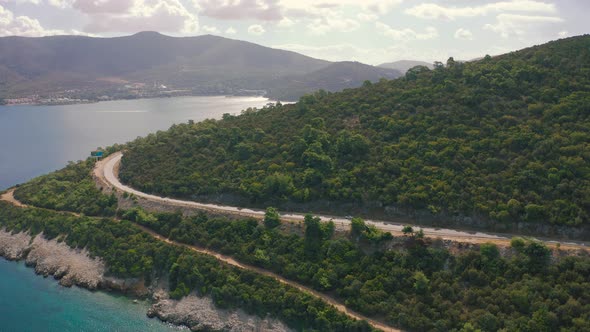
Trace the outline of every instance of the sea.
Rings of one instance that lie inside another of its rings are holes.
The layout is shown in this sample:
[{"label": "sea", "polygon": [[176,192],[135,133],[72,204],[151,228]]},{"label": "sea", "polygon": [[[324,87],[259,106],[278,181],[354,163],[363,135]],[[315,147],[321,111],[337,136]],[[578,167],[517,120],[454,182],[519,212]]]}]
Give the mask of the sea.
[{"label": "sea", "polygon": [[[0,191],[38,176],[62,168],[70,161],[82,160],[89,156],[91,151],[117,143],[123,143],[159,130],[166,130],[173,124],[221,118],[225,113],[236,114],[249,107],[262,107],[270,102],[267,98],[253,97],[185,97],[112,101],[89,104],[54,106],[0,106]],[[145,316],[149,304],[145,302],[134,303],[133,299],[102,292],[93,292],[75,287],[63,288],[54,279],[39,276],[21,262],[10,262],[0,258],[0,332],[37,331],[176,331],[180,329]]]}]

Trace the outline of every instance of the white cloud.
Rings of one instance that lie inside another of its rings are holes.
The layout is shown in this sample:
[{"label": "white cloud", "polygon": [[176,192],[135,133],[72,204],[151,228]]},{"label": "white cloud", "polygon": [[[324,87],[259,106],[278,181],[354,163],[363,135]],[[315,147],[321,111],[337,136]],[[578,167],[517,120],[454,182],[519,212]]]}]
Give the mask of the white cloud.
[{"label": "white cloud", "polygon": [[460,28],[455,32],[454,36],[456,39],[467,40],[473,40],[473,35],[471,31],[467,29],[461,28]]},{"label": "white cloud", "polygon": [[36,5],[40,4],[40,0],[0,0],[0,3],[14,3],[18,4],[27,3],[36,4]]},{"label": "white cloud", "polygon": [[312,20],[307,26],[308,29],[312,34],[321,35],[334,31],[339,32],[350,32],[355,30],[359,28],[360,24],[355,20],[347,18],[335,13],[322,17]]},{"label": "white cloud", "polygon": [[376,21],[379,17],[378,15],[371,13],[360,13],[358,14],[357,15],[357,19],[364,22],[371,22]]},{"label": "white cloud", "polygon": [[295,21],[287,17],[284,17],[277,25],[280,27],[284,28],[288,28],[293,26],[294,24],[295,26]]},{"label": "white cloud", "polygon": [[282,9],[277,0],[199,0],[194,3],[199,10],[199,14],[217,19],[226,20],[253,19],[267,21],[278,21],[283,18]]},{"label": "white cloud", "polygon": [[256,24],[248,27],[248,33],[252,35],[257,35],[257,36],[261,35],[265,33],[265,30],[263,26]]},{"label": "white cloud", "polygon": [[521,37],[527,33],[527,31],[532,29],[538,25],[552,23],[559,23],[564,21],[560,17],[544,16],[532,16],[509,14],[501,14],[496,17],[496,24],[485,24],[484,29],[499,33],[503,38],[507,38],[513,36]]},{"label": "white cloud", "polygon": [[485,5],[470,7],[446,7],[433,3],[424,3],[405,10],[406,14],[425,19],[435,19],[454,20],[460,17],[469,17],[482,16],[497,12],[515,11],[516,12],[530,12],[553,13],[557,12],[554,4],[537,1],[525,0],[514,0],[512,1],[504,1],[486,4]]},{"label": "white cloud", "polygon": [[[287,10],[291,9],[295,9],[307,11],[313,11],[316,9],[323,9],[330,8],[333,10],[337,10],[343,7],[357,7],[365,11],[369,11],[379,15],[385,15],[405,0],[325,0],[321,1],[313,0],[280,0],[279,3],[282,8]],[[266,0],[270,2],[275,0]]]},{"label": "white cloud", "polygon": [[219,34],[221,33],[219,29],[216,27],[204,25],[201,27],[200,28],[201,32],[208,34]]},{"label": "white cloud", "polygon": [[232,35],[237,33],[236,29],[232,28],[234,27],[230,27],[225,30],[225,34],[227,34]]},{"label": "white cloud", "polygon": [[27,16],[16,16],[9,10],[0,5],[0,36],[15,36],[38,37],[52,35],[77,34],[82,34],[78,31],[74,30],[69,31],[44,29],[38,20]]},{"label": "white cloud", "polygon": [[393,8],[397,6],[403,2],[403,0],[376,0],[371,1],[369,0],[367,1],[361,1],[363,8],[371,11],[377,14],[382,15],[389,13]]},{"label": "white cloud", "polygon": [[417,32],[412,29],[408,28],[402,29],[393,29],[388,25],[381,22],[376,22],[375,25],[378,31],[383,35],[391,38],[395,40],[403,41],[414,40],[424,40],[433,39],[438,37],[438,31],[433,27],[426,27],[424,32],[422,33]]},{"label": "white cloud", "polygon": [[[147,30],[174,33],[182,33],[186,34],[198,32],[198,22],[197,17],[187,10],[185,6],[178,0],[133,0],[133,5],[130,7],[121,6],[121,12],[108,12],[88,13],[90,18],[90,22],[84,29],[88,32],[95,33],[114,32],[133,33]],[[107,0],[101,3],[106,4]]]},{"label": "white cloud", "polygon": [[569,34],[570,33],[566,30],[562,30],[564,31],[560,31],[558,34],[558,35],[560,38],[564,38],[568,36]]}]

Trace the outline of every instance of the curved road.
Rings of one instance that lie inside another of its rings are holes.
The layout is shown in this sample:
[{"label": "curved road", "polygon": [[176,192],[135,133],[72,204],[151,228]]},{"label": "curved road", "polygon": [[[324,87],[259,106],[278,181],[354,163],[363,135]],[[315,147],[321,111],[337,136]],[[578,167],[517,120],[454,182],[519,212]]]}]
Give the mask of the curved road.
[{"label": "curved road", "polygon": [[[247,217],[264,217],[265,211],[256,209],[241,208],[230,206],[195,202],[162,197],[142,192],[125,185],[120,182],[117,175],[119,165],[123,155],[123,152],[117,152],[98,162],[95,168],[95,175],[120,191],[129,193],[148,200],[165,204],[169,206],[186,207],[205,210],[213,212],[226,213]],[[422,227],[424,234],[430,237],[439,237],[443,239],[465,242],[477,243],[492,242],[503,245],[509,245],[512,235],[506,234],[499,234],[463,231],[442,228]],[[365,224],[374,226],[378,229],[396,234],[402,234],[402,230],[405,225],[381,221],[371,220],[365,220]],[[548,239],[538,239],[550,245],[556,245],[558,242],[562,247],[575,249],[582,248],[586,248],[586,243],[582,242],[566,241],[565,242]],[[350,228],[350,220],[346,218],[323,215],[317,215],[325,222],[332,220],[338,228]],[[304,214],[294,213],[285,213],[280,215],[283,220],[300,222],[304,220]]]}]

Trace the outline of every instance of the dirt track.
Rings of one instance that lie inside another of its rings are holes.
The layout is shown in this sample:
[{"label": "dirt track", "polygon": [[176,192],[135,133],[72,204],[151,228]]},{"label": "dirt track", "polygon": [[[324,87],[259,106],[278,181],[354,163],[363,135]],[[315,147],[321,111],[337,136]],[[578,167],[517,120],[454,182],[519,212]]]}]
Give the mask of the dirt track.
[{"label": "dirt track", "polygon": [[[246,269],[272,278],[284,284],[291,286],[316,297],[335,307],[339,311],[347,315],[352,318],[360,320],[366,320],[372,327],[388,332],[397,332],[402,330],[395,329],[375,320],[366,317],[347,308],[338,301],[331,297],[295,282],[287,279],[272,272],[253,266],[241,263],[230,257],[211,250],[195,246],[185,244],[174,241],[164,237],[150,229],[138,224],[134,223],[138,228],[159,240],[171,245],[180,246],[199,253],[209,255],[229,265],[242,269]],[[6,201],[16,206],[26,208],[27,206],[14,198],[14,188],[8,191],[0,197],[0,200]],[[71,214],[79,216],[76,212]]]}]

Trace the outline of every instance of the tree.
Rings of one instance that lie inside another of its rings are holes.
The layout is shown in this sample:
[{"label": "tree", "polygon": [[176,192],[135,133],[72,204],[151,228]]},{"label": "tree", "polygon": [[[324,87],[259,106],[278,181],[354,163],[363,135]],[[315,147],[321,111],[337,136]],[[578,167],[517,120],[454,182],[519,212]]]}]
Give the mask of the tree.
[{"label": "tree", "polygon": [[264,223],[267,228],[274,228],[280,225],[281,221],[280,220],[280,215],[277,209],[276,209],[272,207],[268,207],[266,210],[264,218]]},{"label": "tree", "polygon": [[428,290],[430,281],[422,271],[416,271],[413,276],[414,282],[413,286],[415,290],[418,294],[423,294],[427,292]]},{"label": "tree", "polygon": [[304,220],[305,227],[304,246],[304,250],[307,256],[311,258],[315,258],[318,257],[322,242],[322,236],[323,234],[320,223],[321,221],[319,217],[314,217],[310,214],[306,214]]},{"label": "tree", "polygon": [[407,225],[403,227],[402,232],[405,235],[412,235],[413,233],[414,232],[412,227],[408,225]]},{"label": "tree", "polygon": [[352,218],[351,223],[351,234],[353,238],[357,238],[357,239],[366,231],[367,227],[363,219],[359,218]]}]

